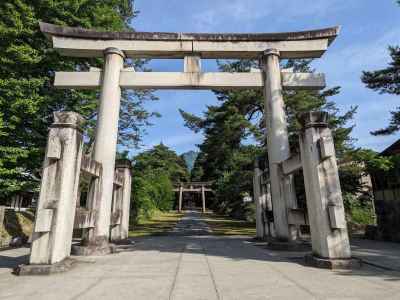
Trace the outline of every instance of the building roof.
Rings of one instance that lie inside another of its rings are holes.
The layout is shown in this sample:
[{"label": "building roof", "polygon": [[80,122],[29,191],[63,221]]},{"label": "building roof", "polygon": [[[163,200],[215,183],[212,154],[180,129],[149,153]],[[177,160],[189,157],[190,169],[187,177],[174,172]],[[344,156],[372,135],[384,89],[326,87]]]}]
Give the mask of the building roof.
[{"label": "building roof", "polygon": [[398,140],[381,152],[380,155],[384,156],[388,156],[393,155],[400,154],[400,139],[398,139]]}]

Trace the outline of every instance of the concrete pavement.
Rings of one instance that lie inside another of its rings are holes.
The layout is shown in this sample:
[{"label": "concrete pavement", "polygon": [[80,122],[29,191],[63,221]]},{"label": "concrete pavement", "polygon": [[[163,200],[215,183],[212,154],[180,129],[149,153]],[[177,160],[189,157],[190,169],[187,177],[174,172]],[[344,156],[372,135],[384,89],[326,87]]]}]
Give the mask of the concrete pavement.
[{"label": "concrete pavement", "polygon": [[[302,261],[303,253],[269,251],[261,244],[256,244],[247,237],[232,237],[212,236],[208,227],[201,219],[201,214],[192,212],[187,214],[170,235],[136,238],[136,245],[120,247],[120,253],[101,257],[82,258],[77,266],[67,273],[40,277],[18,277],[11,274],[11,267],[25,260],[29,249],[24,248],[0,252],[0,299],[135,299],[381,299],[400,299],[400,272],[386,270],[365,264],[362,269],[353,271],[333,271],[311,268],[303,265]],[[360,243],[357,250],[368,256],[368,250]],[[389,256],[400,257],[395,248]],[[379,256],[379,247],[371,252]]]}]

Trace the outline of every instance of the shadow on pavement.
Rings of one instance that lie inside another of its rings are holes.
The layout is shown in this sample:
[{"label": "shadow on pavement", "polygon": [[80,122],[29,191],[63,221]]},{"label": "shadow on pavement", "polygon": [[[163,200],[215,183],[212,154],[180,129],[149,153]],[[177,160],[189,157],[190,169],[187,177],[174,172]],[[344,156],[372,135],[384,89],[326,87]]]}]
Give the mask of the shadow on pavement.
[{"label": "shadow on pavement", "polygon": [[29,259],[29,255],[25,254],[27,255],[14,256],[8,255],[0,255],[0,269],[11,269],[11,270],[21,264],[25,264],[28,263]]},{"label": "shadow on pavement", "polygon": [[[212,256],[221,257],[235,261],[254,260],[290,264],[298,264],[305,268],[311,268],[304,264],[304,257],[307,251],[289,251],[278,251],[267,249],[265,243],[255,241],[247,236],[214,236],[210,233],[210,229],[197,213],[188,213],[168,235],[158,236],[150,236],[130,238],[134,243],[131,245],[122,245],[117,247],[118,252],[153,251],[160,252],[189,253]],[[379,250],[384,244],[377,243],[374,248],[365,248],[373,241],[355,241],[353,249],[354,256],[359,256],[364,260],[370,262],[379,260],[393,267],[398,266],[391,262],[400,260],[399,245],[395,245],[387,249]],[[369,264],[364,264],[362,268],[358,270],[340,271],[328,271],[339,275],[352,276],[379,277],[389,281],[400,281],[400,270],[392,270],[380,268]],[[28,255],[23,255],[17,256],[15,250],[0,252],[0,268],[7,268],[11,269],[19,264],[28,262]]]}]

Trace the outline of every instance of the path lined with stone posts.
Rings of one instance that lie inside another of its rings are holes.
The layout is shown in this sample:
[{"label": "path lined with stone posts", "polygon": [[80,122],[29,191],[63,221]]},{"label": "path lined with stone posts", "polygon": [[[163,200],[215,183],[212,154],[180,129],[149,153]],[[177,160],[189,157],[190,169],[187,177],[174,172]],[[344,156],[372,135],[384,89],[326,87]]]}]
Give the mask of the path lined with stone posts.
[{"label": "path lined with stone posts", "polygon": [[[303,253],[290,252],[278,252],[265,249],[263,243],[257,244],[248,237],[213,236],[211,230],[203,220],[201,214],[196,212],[188,212],[171,233],[164,236],[158,236],[135,238],[136,243],[131,246],[120,246],[119,253],[105,256],[80,258],[78,265],[67,273],[48,276],[33,276],[19,277],[11,274],[11,268],[17,264],[26,261],[29,249],[23,248],[0,252],[0,299],[97,299],[264,299],[400,299],[400,273],[366,265],[361,270],[351,271],[332,271],[307,267],[302,264]],[[364,258],[382,255],[386,251],[386,264],[391,265],[390,260],[396,261],[400,256],[400,246],[394,244],[378,243],[375,249],[367,250],[367,241],[360,241],[354,248],[354,255],[364,254]]]}]

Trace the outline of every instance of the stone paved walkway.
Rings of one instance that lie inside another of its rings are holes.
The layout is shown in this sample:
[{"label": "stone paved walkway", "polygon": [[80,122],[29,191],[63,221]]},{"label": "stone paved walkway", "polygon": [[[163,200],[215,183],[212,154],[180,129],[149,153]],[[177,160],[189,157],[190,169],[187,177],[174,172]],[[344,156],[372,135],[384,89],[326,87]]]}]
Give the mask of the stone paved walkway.
[{"label": "stone paved walkway", "polygon": [[[187,214],[170,235],[164,236],[137,238],[135,245],[127,247],[117,254],[101,257],[94,257],[82,259],[77,267],[67,273],[57,275],[38,277],[18,277],[10,274],[10,267],[25,260],[28,249],[20,249],[0,252],[0,299],[146,299],[297,299],[400,299],[400,272],[390,271],[368,265],[357,271],[333,271],[310,268],[302,264],[302,253],[293,253],[273,252],[251,242],[248,237],[223,237],[209,235],[210,229],[201,219],[200,214],[192,212]],[[362,250],[363,245],[358,245],[358,252]],[[375,254],[379,256],[379,250],[374,249]],[[400,256],[394,249],[392,254]]]}]

